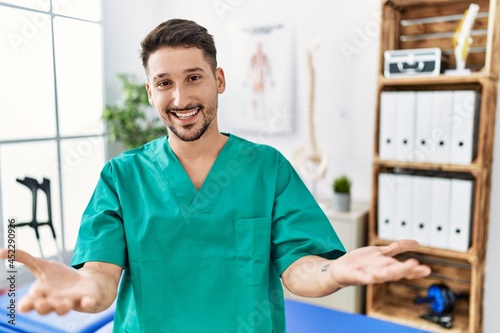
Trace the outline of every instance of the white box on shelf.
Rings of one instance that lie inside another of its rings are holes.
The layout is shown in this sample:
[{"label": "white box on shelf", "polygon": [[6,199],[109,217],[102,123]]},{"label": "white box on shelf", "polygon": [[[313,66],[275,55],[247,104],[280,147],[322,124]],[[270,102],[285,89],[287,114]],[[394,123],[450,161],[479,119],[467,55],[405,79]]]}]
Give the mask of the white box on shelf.
[{"label": "white box on shelf", "polygon": [[435,91],[433,101],[433,126],[432,130],[433,134],[433,149],[431,149],[430,160],[434,163],[441,163],[446,164],[450,163],[452,126],[450,118],[453,112],[453,91]]},{"label": "white box on shelf", "polygon": [[450,204],[451,208],[448,244],[448,249],[463,252],[467,252],[470,245],[471,227],[473,207],[473,196],[474,184],[472,180],[454,179],[451,182],[451,197]]},{"label": "white box on shelf", "polygon": [[414,142],[415,134],[415,120],[416,92],[412,91],[402,91],[397,93],[397,99],[396,108],[397,112],[396,123],[396,159],[402,161],[412,161],[415,148]]},{"label": "white box on shelf", "polygon": [[449,242],[448,241],[449,237],[450,215],[450,203],[451,181],[450,179],[434,177],[432,180],[432,193],[431,222],[430,242],[430,246],[443,249],[448,249]]},{"label": "white box on shelf", "polygon": [[412,213],[414,177],[410,175],[397,175],[397,187],[395,205],[395,213],[396,217],[395,224],[395,238],[396,240],[412,238],[413,218]]},{"label": "white box on shelf", "polygon": [[432,129],[433,121],[433,91],[420,91],[416,93],[416,99],[415,122],[416,126],[415,131],[415,150],[413,156],[413,161],[418,162],[430,162],[432,149],[434,149],[435,142],[433,142],[433,133]]},{"label": "white box on shelf", "polygon": [[451,125],[452,130],[451,139],[451,163],[454,164],[466,165],[471,163],[475,157],[476,153],[476,135],[478,116],[478,97],[476,92],[471,90],[466,90],[462,91],[454,91],[453,102],[453,113],[451,119],[452,124]]},{"label": "white box on shelf", "polygon": [[380,113],[379,152],[379,158],[386,160],[396,160],[396,135],[397,127],[396,129],[397,121],[397,92],[388,91],[381,93],[380,102]]},{"label": "white box on shelf", "polygon": [[395,240],[396,234],[396,210],[397,180],[398,180],[397,175],[389,173],[380,173],[378,176],[378,199],[377,234],[380,239],[389,240]]},{"label": "white box on shelf", "polygon": [[432,199],[431,195],[432,191],[432,177],[414,176],[413,199],[413,219],[412,238],[419,242],[423,246],[430,246],[431,211],[432,207]]}]

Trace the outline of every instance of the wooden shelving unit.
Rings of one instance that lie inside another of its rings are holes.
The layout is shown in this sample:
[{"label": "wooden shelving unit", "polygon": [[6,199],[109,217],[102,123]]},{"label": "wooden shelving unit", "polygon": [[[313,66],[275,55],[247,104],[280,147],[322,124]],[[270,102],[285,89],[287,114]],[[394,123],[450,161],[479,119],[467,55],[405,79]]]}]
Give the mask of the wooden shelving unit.
[{"label": "wooden shelving unit", "polygon": [[[461,17],[471,2],[460,0],[383,0],[380,52],[380,73],[378,79],[378,99],[376,107],[375,140],[372,181],[373,185],[368,234],[369,243],[373,245],[389,244],[377,236],[378,174],[385,171],[414,170],[421,172],[456,174],[465,174],[473,177],[475,181],[471,245],[467,253],[428,247],[422,247],[410,255],[431,266],[433,271],[430,277],[424,279],[374,285],[367,288],[366,306],[368,315],[436,332],[467,333],[482,333],[482,311],[484,276],[485,252],[489,220],[490,191],[495,117],[497,108],[498,81],[500,66],[500,0],[488,0],[472,1],[481,7],[473,28],[474,42],[466,65],[474,72],[466,76],[452,76],[440,75],[435,77],[387,78],[382,75],[385,50],[439,47],[449,56],[449,68],[455,68],[455,61],[451,47],[452,36]],[[477,138],[477,155],[470,165],[419,163],[383,160],[379,158],[379,135],[380,95],[382,91],[420,91],[424,90],[475,90],[480,94],[481,100]],[[420,315],[428,311],[428,305],[414,305],[415,297],[424,295],[429,285],[444,281],[457,293],[466,293],[470,295],[468,301],[458,301],[454,313],[454,324],[452,329],[446,329],[422,319]]]},{"label": "wooden shelving unit", "polygon": [[396,87],[408,85],[414,86],[421,85],[436,85],[449,84],[447,85],[465,84],[469,83],[474,84],[483,84],[490,80],[496,80],[496,78],[491,75],[480,73],[472,73],[468,76],[447,76],[442,74],[438,76],[434,77],[426,77],[404,78],[387,78],[381,75],[380,75],[378,80],[379,84],[385,86],[385,87],[396,86]]}]

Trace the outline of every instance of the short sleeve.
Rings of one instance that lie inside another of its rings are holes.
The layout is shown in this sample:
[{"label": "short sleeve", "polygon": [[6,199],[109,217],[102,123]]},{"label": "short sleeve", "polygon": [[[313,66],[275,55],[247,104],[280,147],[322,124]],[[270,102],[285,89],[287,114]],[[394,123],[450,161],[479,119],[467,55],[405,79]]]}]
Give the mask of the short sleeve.
[{"label": "short sleeve", "polygon": [[126,247],[124,227],[122,219],[122,211],[115,187],[113,181],[113,169],[111,163],[107,163],[104,167],[101,172],[100,178],[88,205],[83,215],[75,248],[71,264],[74,268],[81,268],[85,262],[94,261],[112,263],[126,268]]},{"label": "short sleeve", "polygon": [[299,258],[309,255],[318,255],[330,259],[335,259],[345,254],[345,249],[328,219],[312,195],[289,162],[282,156],[278,166],[275,200],[273,210],[272,255],[277,271],[281,275],[286,268]]}]

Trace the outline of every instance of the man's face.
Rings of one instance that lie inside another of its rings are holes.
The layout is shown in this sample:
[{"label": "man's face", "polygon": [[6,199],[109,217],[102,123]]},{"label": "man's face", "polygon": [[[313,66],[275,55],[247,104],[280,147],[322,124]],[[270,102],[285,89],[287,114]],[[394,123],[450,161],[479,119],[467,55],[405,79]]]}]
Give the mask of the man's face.
[{"label": "man's face", "polygon": [[225,82],[223,70],[218,68],[214,74],[209,64],[203,55],[203,51],[195,47],[188,48],[184,47],[164,47],[152,53],[148,61],[148,80],[146,84],[150,103],[156,108],[161,118],[171,132],[184,141],[194,141],[200,138],[209,128],[214,127],[218,132],[216,119],[218,94],[222,93],[225,89]]}]

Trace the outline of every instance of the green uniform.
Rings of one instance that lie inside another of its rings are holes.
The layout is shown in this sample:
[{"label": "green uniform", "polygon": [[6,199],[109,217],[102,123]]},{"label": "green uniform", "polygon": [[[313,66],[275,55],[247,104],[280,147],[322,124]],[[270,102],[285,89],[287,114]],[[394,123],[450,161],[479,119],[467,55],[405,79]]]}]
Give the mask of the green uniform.
[{"label": "green uniform", "polygon": [[276,150],[268,146],[255,144],[231,134],[199,191],[194,186],[170,147],[166,138],[159,139],[118,156],[106,164],[91,200],[84,213],[72,263],[77,269],[90,260],[113,263],[124,268],[117,303],[114,332],[153,332],[212,333],[285,332],[284,305],[280,276],[287,267],[302,256],[314,254],[333,259],[343,254],[345,250],[326,217],[288,161]]}]

